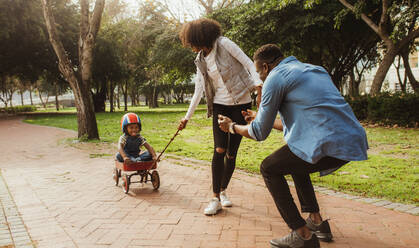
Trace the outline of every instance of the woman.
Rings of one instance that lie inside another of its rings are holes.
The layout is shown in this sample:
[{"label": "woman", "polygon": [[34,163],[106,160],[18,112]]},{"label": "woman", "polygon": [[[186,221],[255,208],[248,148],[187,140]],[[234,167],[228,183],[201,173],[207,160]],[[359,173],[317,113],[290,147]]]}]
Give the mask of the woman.
[{"label": "woman", "polygon": [[221,28],[219,23],[210,19],[202,18],[183,25],[179,35],[184,47],[189,47],[198,54],[195,60],[197,75],[195,82],[195,91],[186,115],[180,122],[178,129],[181,130],[185,128],[188,121],[192,116],[204,92],[207,103],[207,117],[213,117],[214,152],[212,162],[212,180],[214,197],[210,201],[204,211],[205,215],[214,215],[223,207],[232,207],[232,202],[227,198],[226,190],[235,168],[237,152],[242,138],[240,135],[224,133],[218,126],[217,118],[219,114],[230,117],[233,121],[239,124],[247,124],[241,112],[251,108],[251,92],[256,89],[260,97],[261,88],[258,84],[259,78],[253,63],[237,45],[226,37],[221,36]]}]

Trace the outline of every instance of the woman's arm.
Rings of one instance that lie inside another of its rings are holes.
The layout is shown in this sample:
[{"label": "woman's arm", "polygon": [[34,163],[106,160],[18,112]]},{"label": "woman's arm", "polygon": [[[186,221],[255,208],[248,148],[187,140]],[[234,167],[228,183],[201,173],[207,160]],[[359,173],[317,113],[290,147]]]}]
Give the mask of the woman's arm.
[{"label": "woman's arm", "polygon": [[185,116],[180,122],[178,127],[179,131],[185,128],[188,121],[192,116],[202,97],[204,90],[204,83],[202,74],[198,68],[197,69],[197,75],[195,81],[195,89],[194,94],[192,98],[187,112]]},{"label": "woman's arm", "polygon": [[262,82],[259,77],[259,75],[256,71],[255,65],[254,64],[250,58],[241,50],[239,46],[229,39],[225,37],[221,37],[220,44],[236,59],[248,70],[252,77],[254,81],[254,87],[255,87],[262,84]]}]

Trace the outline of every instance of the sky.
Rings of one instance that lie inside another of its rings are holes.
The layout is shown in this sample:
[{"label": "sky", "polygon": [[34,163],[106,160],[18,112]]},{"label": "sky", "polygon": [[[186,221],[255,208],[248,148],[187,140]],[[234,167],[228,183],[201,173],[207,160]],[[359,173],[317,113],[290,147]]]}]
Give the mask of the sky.
[{"label": "sky", "polygon": [[[186,20],[190,20],[199,18],[202,14],[203,13],[203,9],[199,6],[198,1],[199,0],[155,0],[153,1],[158,1],[167,5],[171,12],[175,16],[182,21]],[[147,1],[145,0],[119,0],[125,2],[130,6],[130,8],[134,9],[138,8],[140,2]]]}]

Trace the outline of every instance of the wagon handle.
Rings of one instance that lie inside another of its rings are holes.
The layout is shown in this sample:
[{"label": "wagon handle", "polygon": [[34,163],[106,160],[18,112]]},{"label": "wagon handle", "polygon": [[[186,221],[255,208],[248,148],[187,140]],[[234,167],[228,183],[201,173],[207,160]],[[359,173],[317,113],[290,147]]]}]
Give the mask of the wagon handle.
[{"label": "wagon handle", "polygon": [[159,155],[157,158],[158,159],[154,162],[157,163],[157,160],[158,162],[160,158],[165,151],[174,139],[179,133],[180,130],[178,129],[177,131],[171,139],[163,150]]}]

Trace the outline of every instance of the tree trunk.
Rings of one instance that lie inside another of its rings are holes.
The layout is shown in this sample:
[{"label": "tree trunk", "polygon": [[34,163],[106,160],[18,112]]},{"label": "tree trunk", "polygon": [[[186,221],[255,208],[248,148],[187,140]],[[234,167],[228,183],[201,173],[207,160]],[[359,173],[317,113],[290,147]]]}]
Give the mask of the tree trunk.
[{"label": "tree trunk", "polygon": [[373,80],[370,92],[371,95],[375,96],[379,94],[380,93],[383,82],[386,76],[388,71],[392,64],[399,51],[396,46],[392,45],[394,46],[388,47],[387,48],[387,52],[384,56],[378,68]]},{"label": "tree trunk", "polygon": [[20,91],[21,105],[24,106],[23,93],[23,92],[21,89]]},{"label": "tree trunk", "polygon": [[40,91],[39,90],[38,88],[38,95],[42,105],[44,108],[45,109],[46,109],[46,105],[43,98],[42,99],[42,95]]},{"label": "tree trunk", "polygon": [[411,69],[409,61],[409,51],[408,47],[403,49],[402,48],[401,55],[402,56],[405,70],[405,78],[407,74],[407,76],[409,80],[409,82],[413,89],[416,93],[419,93],[419,83],[415,78]]},{"label": "tree trunk", "polygon": [[150,101],[150,108],[156,108],[160,107],[158,105],[158,92],[157,85],[154,85]]},{"label": "tree trunk", "polygon": [[105,112],[106,102],[107,89],[107,85],[106,84],[97,90],[99,91],[95,93],[97,94],[92,94],[93,97],[94,107],[95,112]]},{"label": "tree trunk", "polygon": [[116,100],[117,102],[117,106],[119,110],[120,108],[120,86],[118,85],[117,92]]},{"label": "tree trunk", "polygon": [[128,111],[128,81],[125,81],[125,88],[124,86],[122,90],[123,90],[124,106],[124,111]]},{"label": "tree trunk", "polygon": [[114,112],[114,84],[111,82],[109,82],[109,98],[110,108],[110,112]]},{"label": "tree trunk", "polygon": [[13,96],[14,90],[10,90],[9,93],[9,97],[10,107],[13,107],[13,101],[12,103],[13,98],[12,100]]},{"label": "tree trunk", "polygon": [[406,73],[404,73],[404,77],[403,81],[401,78],[400,71],[400,64],[401,56],[398,56],[398,62],[397,60],[398,64],[396,66],[394,63],[394,65],[396,69],[396,73],[400,87],[402,92],[406,93],[406,84],[407,78]]},{"label": "tree trunk", "polygon": [[32,86],[30,86],[29,91],[30,96],[30,100],[31,106],[35,105],[33,104],[32,91]]},{"label": "tree trunk", "polygon": [[44,16],[51,44],[58,58],[60,71],[69,83],[72,89],[74,94],[77,112],[78,130],[78,138],[99,139],[99,137],[90,86],[91,76],[91,68],[95,39],[100,26],[101,17],[104,7],[104,0],[97,0],[92,14],[89,18],[89,5],[88,0],[80,0],[81,14],[79,44],[79,64],[77,72],[73,70],[76,68],[69,59],[57,32],[55,19],[50,5],[48,0],[41,0],[42,2]]},{"label": "tree trunk", "polygon": [[134,91],[135,90],[131,90],[131,95],[130,93],[131,99],[131,106],[137,106],[136,95]]},{"label": "tree trunk", "polygon": [[359,95],[359,89],[360,79],[358,80],[356,80],[354,71],[352,70],[350,74],[349,75],[349,95],[352,97],[358,97]]},{"label": "tree trunk", "polygon": [[59,92],[58,91],[58,86],[56,82],[55,84],[55,100],[56,110],[59,111],[59,103],[58,96]]}]

